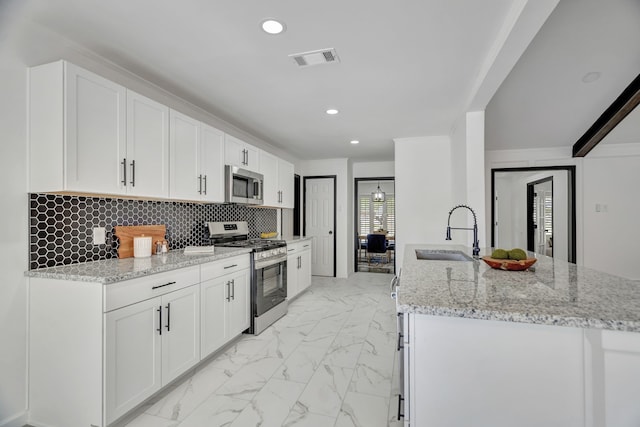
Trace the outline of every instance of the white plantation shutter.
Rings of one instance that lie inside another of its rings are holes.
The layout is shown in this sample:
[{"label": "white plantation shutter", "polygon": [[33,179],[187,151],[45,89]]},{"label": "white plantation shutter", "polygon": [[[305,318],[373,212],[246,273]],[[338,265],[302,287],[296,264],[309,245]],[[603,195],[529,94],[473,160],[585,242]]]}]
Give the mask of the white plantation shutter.
[{"label": "white plantation shutter", "polygon": [[370,206],[371,200],[370,196],[361,196],[359,200],[359,235],[365,235],[371,233],[371,229]]},{"label": "white plantation shutter", "polygon": [[388,236],[395,236],[395,202],[394,195],[387,194],[383,202],[372,201],[372,195],[360,196],[359,201],[359,235],[365,235],[373,232],[381,228],[388,231]]}]

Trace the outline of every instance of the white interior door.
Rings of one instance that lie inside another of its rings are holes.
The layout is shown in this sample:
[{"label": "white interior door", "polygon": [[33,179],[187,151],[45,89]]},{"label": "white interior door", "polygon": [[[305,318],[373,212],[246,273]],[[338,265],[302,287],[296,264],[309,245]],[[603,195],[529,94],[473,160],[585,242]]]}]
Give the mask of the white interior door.
[{"label": "white interior door", "polygon": [[552,235],[553,223],[552,213],[553,205],[552,181],[545,181],[534,185],[534,204],[536,211],[536,228],[534,234],[535,251],[540,254],[552,256],[552,248],[550,239]]},{"label": "white interior door", "polygon": [[311,178],[305,180],[305,232],[306,236],[312,237],[312,250],[311,271],[313,275],[334,277],[335,241],[335,178]]}]

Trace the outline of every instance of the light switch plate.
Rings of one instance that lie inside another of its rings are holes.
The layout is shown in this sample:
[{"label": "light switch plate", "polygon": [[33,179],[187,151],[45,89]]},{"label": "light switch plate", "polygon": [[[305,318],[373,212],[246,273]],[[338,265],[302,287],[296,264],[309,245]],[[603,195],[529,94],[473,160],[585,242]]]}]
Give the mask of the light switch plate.
[{"label": "light switch plate", "polygon": [[93,228],[93,244],[96,245],[101,245],[105,244],[106,236],[105,228],[103,227],[95,227],[97,228]]}]

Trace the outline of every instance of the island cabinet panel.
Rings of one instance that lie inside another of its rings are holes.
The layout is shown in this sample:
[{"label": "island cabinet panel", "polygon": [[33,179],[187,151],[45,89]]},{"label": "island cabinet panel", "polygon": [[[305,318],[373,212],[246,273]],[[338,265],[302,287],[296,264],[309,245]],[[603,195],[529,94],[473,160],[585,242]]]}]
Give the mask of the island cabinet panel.
[{"label": "island cabinet panel", "polygon": [[635,427],[640,425],[640,407],[638,403],[640,398],[640,334],[636,333],[618,331],[596,330],[590,329],[585,332],[585,391],[588,421],[586,425],[590,427],[604,426],[627,427]]},{"label": "island cabinet panel", "polygon": [[411,389],[409,393],[411,413],[406,418],[410,426],[466,426],[471,425],[501,427],[581,427],[585,426],[583,342],[583,329],[519,323],[409,314],[409,355],[408,372]]}]

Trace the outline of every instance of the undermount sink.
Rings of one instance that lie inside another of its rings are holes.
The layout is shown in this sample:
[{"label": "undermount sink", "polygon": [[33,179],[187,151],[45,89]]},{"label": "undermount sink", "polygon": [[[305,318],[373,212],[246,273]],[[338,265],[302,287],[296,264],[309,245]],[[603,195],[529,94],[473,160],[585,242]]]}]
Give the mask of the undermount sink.
[{"label": "undermount sink", "polygon": [[473,258],[461,251],[445,250],[436,250],[416,249],[415,251],[417,258],[421,260],[444,261],[473,261]]}]

